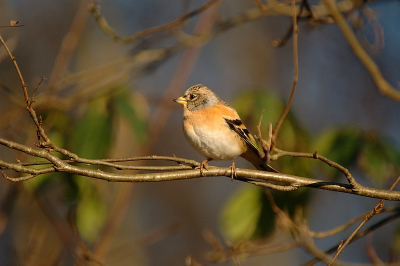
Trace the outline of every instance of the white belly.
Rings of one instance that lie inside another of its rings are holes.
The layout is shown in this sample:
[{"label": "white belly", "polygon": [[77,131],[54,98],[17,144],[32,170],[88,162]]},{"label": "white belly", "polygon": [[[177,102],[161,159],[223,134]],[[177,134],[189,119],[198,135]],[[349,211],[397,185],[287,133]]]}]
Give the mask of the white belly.
[{"label": "white belly", "polygon": [[246,144],[242,141],[236,141],[241,139],[238,134],[234,142],[231,138],[221,137],[222,136],[226,136],[233,133],[228,127],[223,127],[223,129],[219,131],[213,130],[201,130],[191,125],[187,125],[188,128],[184,129],[185,136],[190,144],[201,154],[207,158],[210,158],[214,160],[230,160],[237,156],[241,155]]}]

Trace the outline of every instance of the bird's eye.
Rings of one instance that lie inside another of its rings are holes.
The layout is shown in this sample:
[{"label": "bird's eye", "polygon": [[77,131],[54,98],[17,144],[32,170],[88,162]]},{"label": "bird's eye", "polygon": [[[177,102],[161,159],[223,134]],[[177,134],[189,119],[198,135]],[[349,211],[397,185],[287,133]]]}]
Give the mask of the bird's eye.
[{"label": "bird's eye", "polygon": [[189,97],[190,100],[193,100],[198,97],[197,96],[196,94],[190,94]]}]

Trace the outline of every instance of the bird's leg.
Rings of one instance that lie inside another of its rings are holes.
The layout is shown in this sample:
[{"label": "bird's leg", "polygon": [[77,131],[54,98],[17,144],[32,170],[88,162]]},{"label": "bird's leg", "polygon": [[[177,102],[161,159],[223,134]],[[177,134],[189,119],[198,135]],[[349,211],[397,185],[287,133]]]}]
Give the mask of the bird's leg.
[{"label": "bird's leg", "polygon": [[235,158],[234,156],[233,161],[231,165],[228,169],[232,170],[231,171],[231,180],[233,181],[234,176],[235,178],[237,177],[236,173],[236,169],[235,162],[236,156]]},{"label": "bird's leg", "polygon": [[206,164],[213,159],[209,158],[207,159],[202,161],[200,165],[201,166],[199,166],[194,169],[200,169],[200,173],[202,177],[203,175],[203,169],[209,170],[207,168],[208,165]]}]

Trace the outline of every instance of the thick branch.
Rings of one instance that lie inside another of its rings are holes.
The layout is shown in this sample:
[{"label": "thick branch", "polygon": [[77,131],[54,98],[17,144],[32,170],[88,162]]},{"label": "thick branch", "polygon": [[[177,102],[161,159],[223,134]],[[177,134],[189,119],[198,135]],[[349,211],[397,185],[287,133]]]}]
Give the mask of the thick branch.
[{"label": "thick branch", "polygon": [[[34,177],[38,175],[54,171],[63,172],[114,182],[155,182],[188,179],[201,177],[200,170],[190,170],[151,173],[131,174],[120,174],[91,169],[73,165],[61,159],[46,149],[42,149],[32,148],[24,145],[0,138],[0,144],[27,154],[46,159],[53,165],[43,169],[36,169],[16,163],[10,163],[0,160],[0,167],[4,169],[30,174]],[[363,196],[391,200],[400,200],[400,192],[377,189],[363,186],[358,184],[356,191],[351,185],[334,182],[328,182],[321,180],[302,177],[279,173],[274,173],[262,171],[237,168],[236,173],[238,180],[244,181],[250,183],[260,186],[286,191],[296,189],[300,187],[309,187],[353,194]],[[228,168],[220,167],[209,167],[207,171],[203,171],[203,176],[209,177],[222,176],[230,177],[231,173]],[[150,159],[171,160],[180,163],[188,161],[193,163],[193,161],[180,158],[151,156],[146,158]],[[89,164],[101,162],[101,160],[82,159],[77,156],[72,162],[83,161]],[[277,182],[283,185],[271,185],[270,181]],[[25,180],[26,178],[23,177],[12,180],[15,181]],[[143,157],[138,158],[143,160]]]}]

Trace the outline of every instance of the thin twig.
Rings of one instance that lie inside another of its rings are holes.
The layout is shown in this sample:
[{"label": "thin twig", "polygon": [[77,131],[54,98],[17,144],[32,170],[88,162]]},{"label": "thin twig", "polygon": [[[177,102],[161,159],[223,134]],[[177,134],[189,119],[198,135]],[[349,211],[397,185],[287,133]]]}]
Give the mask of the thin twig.
[{"label": "thin twig", "polygon": [[319,155],[316,150],[312,155],[311,153],[295,152],[291,152],[285,151],[275,148],[274,147],[275,154],[271,156],[271,160],[277,160],[279,157],[284,156],[298,157],[309,158],[313,158],[321,161],[325,163],[330,166],[335,168],[342,172],[345,175],[353,189],[354,190],[356,191],[360,185],[356,181],[349,171],[348,169],[337,163],[333,161],[332,161],[325,157],[320,155]]},{"label": "thin twig", "polygon": [[[68,160],[63,160],[63,162],[68,163],[84,163],[90,165],[98,165],[109,166],[115,168],[123,167],[127,165],[113,164],[108,164],[106,163],[121,162],[147,161],[150,160],[159,160],[177,162],[178,164],[182,164],[189,165],[194,167],[198,167],[198,162],[193,160],[176,157],[168,156],[163,156],[151,155],[149,156],[142,156],[122,158],[94,159],[84,159],[80,158]],[[18,162],[24,166],[40,165],[53,164],[48,161],[38,161],[34,162]],[[8,147],[8,145],[3,144],[5,140],[0,138],[0,143]]]},{"label": "thin twig", "polygon": [[[339,245],[337,251],[332,259],[328,265],[328,266],[332,265],[339,256],[344,249],[350,242],[360,230],[374,215],[378,214],[382,210],[384,203],[384,199],[381,199],[378,204],[374,207],[372,211],[367,214],[364,219],[350,235],[343,244]],[[400,181],[400,175],[392,185],[389,191],[392,191],[395,187]]]},{"label": "thin twig", "polygon": [[21,27],[25,26],[22,24],[20,25],[1,25],[0,28],[10,28]]},{"label": "thin twig", "polygon": [[141,31],[137,33],[132,36],[125,38],[118,36],[115,32],[108,24],[106,20],[100,13],[100,9],[96,1],[88,5],[88,9],[96,20],[102,30],[109,35],[115,40],[122,43],[130,43],[135,41],[147,35],[153,34],[162,31],[169,30],[177,26],[179,26],[185,22],[189,19],[201,13],[206,10],[213,5],[221,0],[210,0],[198,8],[184,15],[177,19],[165,24],[158,26],[149,28],[145,30]]},{"label": "thin twig", "polygon": [[[294,29],[296,24],[292,23],[286,33],[281,39],[277,40],[273,40],[272,44],[277,47],[281,47],[284,46],[293,34]],[[301,18],[304,8],[306,8],[306,10],[311,14],[307,16],[309,17],[312,16],[312,12],[307,0],[302,0],[299,10],[296,16],[296,20],[298,21]]]},{"label": "thin twig", "polygon": [[28,104],[29,99],[27,90],[27,86],[24,80],[21,72],[18,66],[18,64],[15,57],[12,54],[5,42],[0,33],[0,41],[4,47],[11,59],[14,65],[18,75],[21,82],[22,87],[26,104]]},{"label": "thin twig", "polygon": [[[351,239],[350,243],[352,243],[357,240],[363,237],[372,232],[373,232],[389,223],[399,219],[400,217],[400,210],[397,211],[397,212],[390,216],[385,218],[369,227],[363,231],[362,231],[355,235],[355,237]],[[321,258],[317,257],[313,259],[302,265],[305,266],[309,266],[313,265],[318,262],[321,261]],[[337,247],[341,244],[336,244],[326,251],[323,253],[328,254],[333,253],[333,252],[337,251]],[[330,261],[326,262],[329,263],[329,262]]]},{"label": "thin twig", "polygon": [[[368,212],[351,219],[344,224],[335,228],[325,231],[316,232],[310,231],[311,236],[314,238],[325,238],[329,236],[332,236],[344,231],[345,230],[354,224],[358,221],[362,220],[369,212]],[[398,207],[386,207],[388,208],[383,208],[380,213],[386,213],[391,212],[398,211]]]},{"label": "thin twig", "polygon": [[270,183],[265,182],[261,181],[255,181],[248,178],[236,177],[235,179],[259,186],[266,188],[282,191],[293,191],[298,189],[299,187],[299,186],[295,184],[285,185],[281,185]]},{"label": "thin twig", "polygon": [[31,107],[31,105],[35,102],[34,98],[35,94],[44,80],[46,80],[45,76],[44,78],[43,76],[34,90],[31,96],[29,101],[28,106]]},{"label": "thin twig", "polygon": [[[264,139],[263,140],[261,129],[262,119],[265,112],[266,108],[264,108],[261,114],[257,128],[257,133],[256,138],[260,143],[264,153],[263,155],[260,151],[259,154],[260,158],[264,158],[262,159],[267,163],[269,163],[270,159],[270,155],[271,139],[271,135],[269,134],[266,142]],[[271,129],[272,125],[270,122],[268,125],[268,131],[269,133],[273,131],[269,130]]]},{"label": "thin twig", "polygon": [[272,132],[272,141],[271,150],[272,150],[275,144],[275,140],[278,134],[281,125],[289,112],[290,108],[294,95],[297,86],[298,78],[298,37],[299,31],[297,23],[297,20],[295,0],[292,0],[292,8],[293,16],[292,14],[293,26],[293,47],[294,69],[294,75],[292,88],[290,96],[286,106],[275,126]]},{"label": "thin twig", "polygon": [[383,76],[379,68],[364,49],[353,32],[338,8],[334,0],[324,0],[324,2],[329,9],[333,17],[339,26],[343,34],[352,48],[355,54],[368,70],[376,85],[378,89],[382,94],[387,96],[397,101],[400,101],[400,91],[391,86]]},{"label": "thin twig", "polygon": [[2,176],[7,180],[14,182],[20,182],[28,180],[37,176],[37,174],[31,175],[20,177],[11,177],[7,175],[4,171],[1,171]]}]

